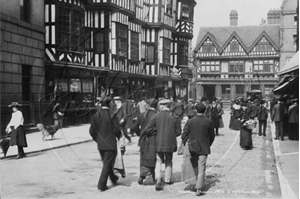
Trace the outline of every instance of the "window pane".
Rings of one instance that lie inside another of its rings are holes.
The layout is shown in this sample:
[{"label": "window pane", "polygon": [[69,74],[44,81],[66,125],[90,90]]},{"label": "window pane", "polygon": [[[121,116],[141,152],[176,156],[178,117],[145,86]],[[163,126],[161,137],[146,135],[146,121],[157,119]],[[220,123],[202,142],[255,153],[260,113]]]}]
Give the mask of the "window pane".
[{"label": "window pane", "polygon": [[147,46],[147,62],[154,62],[154,46]]}]

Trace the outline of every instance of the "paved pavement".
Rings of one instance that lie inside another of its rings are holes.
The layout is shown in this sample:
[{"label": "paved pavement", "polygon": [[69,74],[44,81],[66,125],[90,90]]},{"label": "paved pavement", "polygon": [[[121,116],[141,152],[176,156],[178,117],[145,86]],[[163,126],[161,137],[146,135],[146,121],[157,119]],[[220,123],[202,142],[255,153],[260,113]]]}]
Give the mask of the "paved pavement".
[{"label": "paved pavement", "polygon": [[274,140],[275,136],[275,124],[269,123],[270,124],[273,140],[274,153],[275,153],[278,176],[280,183],[282,198],[286,199],[293,198],[299,198],[299,141],[291,140],[285,137],[284,141]]},{"label": "paved pavement", "polygon": [[[288,140],[288,138],[285,138],[285,141],[273,140],[274,151],[276,158],[276,166],[280,183],[282,198],[299,198],[299,141]],[[28,144],[28,148],[24,148],[25,153],[36,153],[47,150],[50,150],[75,144],[92,141],[92,140],[89,134],[89,124],[82,124],[84,125],[75,126],[61,129],[55,134],[55,138],[52,140],[42,141],[42,137],[41,132],[33,133],[26,135]],[[7,157],[17,156],[17,147],[14,146],[9,148],[7,155]],[[275,129],[274,124],[269,123],[273,138],[275,137]],[[3,159],[4,157],[3,153],[0,153],[0,159]]]}]

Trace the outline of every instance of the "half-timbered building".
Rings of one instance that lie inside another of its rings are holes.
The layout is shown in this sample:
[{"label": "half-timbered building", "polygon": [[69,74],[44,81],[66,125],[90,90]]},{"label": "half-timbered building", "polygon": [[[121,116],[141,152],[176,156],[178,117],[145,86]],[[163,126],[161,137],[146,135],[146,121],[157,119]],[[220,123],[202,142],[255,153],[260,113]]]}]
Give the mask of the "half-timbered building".
[{"label": "half-timbered building", "polygon": [[[199,33],[196,47],[194,52],[197,60],[197,70],[196,74],[197,88],[197,99],[205,95],[209,100],[213,97],[221,98],[226,102],[238,96],[245,96],[247,91],[252,90],[261,90],[264,96],[269,96],[278,79],[275,73],[279,70],[280,47],[280,42],[279,34],[280,26],[276,24],[269,25],[247,26],[237,26],[237,22],[231,22],[232,26],[224,27],[201,27]],[[237,14],[236,10],[230,14],[231,20],[237,20],[237,16],[232,16]]]},{"label": "half-timbered building", "polygon": [[187,87],[188,81],[186,75],[188,71],[181,69],[187,67],[187,57],[193,35],[193,12],[195,4],[195,0],[64,0],[45,0],[45,11],[46,43],[45,47],[46,61],[46,90],[49,96],[54,96],[76,92],[76,101],[89,103],[109,89],[116,94],[139,99],[142,92],[146,93],[155,86],[161,95],[165,95],[170,87],[175,87],[178,95],[183,96],[187,94]]}]

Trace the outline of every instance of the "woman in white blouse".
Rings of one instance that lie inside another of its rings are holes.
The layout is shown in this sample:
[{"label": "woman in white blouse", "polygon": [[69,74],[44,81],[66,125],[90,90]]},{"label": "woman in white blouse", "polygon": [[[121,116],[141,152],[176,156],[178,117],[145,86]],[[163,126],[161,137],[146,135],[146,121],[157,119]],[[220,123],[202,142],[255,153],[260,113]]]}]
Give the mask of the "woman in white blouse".
[{"label": "woman in white blouse", "polygon": [[18,154],[17,159],[25,157],[26,155],[24,152],[23,147],[27,147],[27,143],[25,131],[23,126],[24,120],[22,112],[18,110],[19,105],[17,102],[13,102],[7,107],[12,107],[13,113],[12,112],[12,117],[9,123],[6,128],[6,132],[9,133],[11,133],[10,146],[18,145]]}]

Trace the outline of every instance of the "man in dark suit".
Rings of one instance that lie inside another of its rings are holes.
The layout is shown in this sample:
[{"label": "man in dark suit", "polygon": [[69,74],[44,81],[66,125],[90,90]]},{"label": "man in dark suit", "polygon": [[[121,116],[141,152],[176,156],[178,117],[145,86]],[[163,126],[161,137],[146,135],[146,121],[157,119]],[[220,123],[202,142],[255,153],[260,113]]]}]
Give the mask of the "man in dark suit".
[{"label": "man in dark suit", "polygon": [[207,119],[204,115],[206,107],[202,103],[198,103],[195,107],[197,111],[197,116],[187,121],[187,122],[183,130],[182,136],[182,140],[183,144],[186,144],[188,140],[189,149],[191,154],[191,162],[193,166],[197,180],[195,188],[197,189],[196,195],[199,196],[205,194],[203,189],[205,182],[205,169],[206,165],[207,157],[211,152],[210,147],[214,140],[215,136],[213,124],[211,120]]},{"label": "man in dark suit", "polygon": [[284,105],[283,104],[283,99],[281,97],[278,99],[278,103],[273,107],[272,114],[272,118],[271,116],[272,122],[275,121],[275,125],[276,131],[275,129],[276,138],[274,139],[278,140],[280,135],[282,142],[284,139],[283,127],[284,119],[285,115],[286,117],[287,111]]},{"label": "man in dark suit", "polygon": [[155,167],[156,161],[155,140],[155,135],[146,135],[145,130],[147,126],[150,122],[153,117],[157,114],[156,108],[158,103],[158,100],[154,99],[148,99],[147,102],[149,108],[138,116],[136,121],[131,129],[131,132],[136,132],[141,126],[140,133],[141,131],[140,136],[138,143],[139,148],[140,146],[140,176],[138,180],[138,184],[142,185],[144,180],[148,174],[152,175],[154,182],[155,180]]},{"label": "man in dark suit", "polygon": [[172,172],[172,168],[173,166],[172,161],[173,157],[173,153],[177,151],[177,144],[176,137],[181,135],[181,124],[180,120],[172,117],[169,107],[171,101],[167,99],[164,99],[159,102],[161,112],[156,115],[150,122],[148,127],[146,128],[147,136],[151,135],[156,134],[156,147],[157,159],[155,171],[156,178],[156,182],[155,189],[158,191],[163,189],[162,182],[162,164],[165,163],[165,176],[164,180],[166,184],[171,184]]},{"label": "man in dark suit", "polygon": [[[258,108],[258,113],[257,118],[259,122],[259,136],[264,135],[262,136],[266,136],[266,128],[267,124],[268,112],[267,108],[265,106],[265,100],[261,100],[260,105]],[[262,131],[263,128],[263,133]]]},{"label": "man in dark suit", "polygon": [[107,184],[107,180],[109,176],[113,184],[117,183],[118,177],[114,173],[114,165],[117,153],[117,138],[119,138],[121,134],[120,132],[120,128],[118,125],[118,121],[113,121],[110,115],[109,106],[110,101],[111,103],[111,98],[105,96],[101,101],[101,110],[97,110],[92,116],[90,130],[90,134],[95,142],[97,142],[98,149],[100,153],[103,162],[103,166],[102,170],[101,175],[98,182],[98,187],[97,185],[99,191],[104,191],[108,189]]}]

